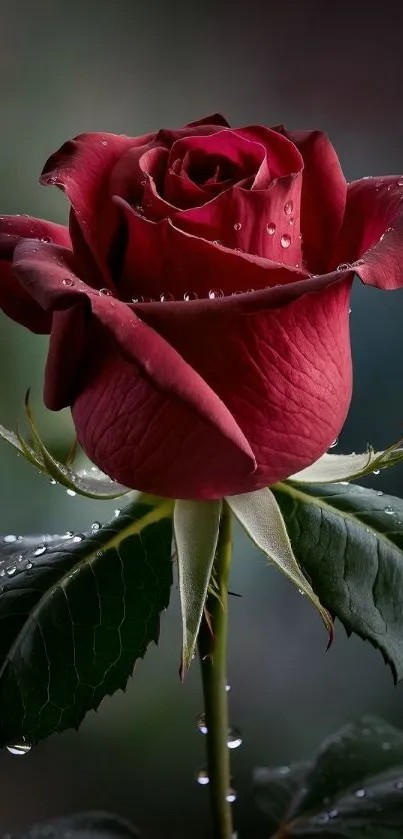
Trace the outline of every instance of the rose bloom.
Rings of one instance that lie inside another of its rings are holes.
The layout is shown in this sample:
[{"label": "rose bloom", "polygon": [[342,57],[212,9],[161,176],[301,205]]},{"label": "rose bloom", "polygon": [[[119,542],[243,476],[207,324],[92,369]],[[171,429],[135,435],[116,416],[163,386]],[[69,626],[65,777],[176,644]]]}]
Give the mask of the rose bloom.
[{"label": "rose bloom", "polygon": [[318,460],[341,430],[350,404],[352,388],[349,318],[350,289],[355,273],[366,283],[390,290],[403,285],[403,180],[396,176],[364,179],[347,184],[332,144],[321,131],[288,132],[281,126],[231,128],[223,117],[214,115],[176,130],[167,129],[138,137],[99,133],[84,134],[66,144],[47,161],[40,181],[63,188],[71,204],[68,228],[26,216],[2,216],[0,223],[0,304],[5,313],[34,332],[51,334],[44,387],[45,404],[54,411],[70,405],[79,442],[89,458],[116,481],[148,493],[177,498],[210,499],[252,491],[282,480]]}]

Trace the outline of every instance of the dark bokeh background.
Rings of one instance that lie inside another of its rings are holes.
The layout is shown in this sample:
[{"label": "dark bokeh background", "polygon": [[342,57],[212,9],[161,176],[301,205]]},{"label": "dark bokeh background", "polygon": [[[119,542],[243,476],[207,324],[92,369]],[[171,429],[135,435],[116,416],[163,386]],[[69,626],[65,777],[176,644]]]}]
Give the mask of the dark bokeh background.
[{"label": "dark bokeh background", "polygon": [[[185,122],[219,109],[235,124],[284,122],[290,128],[320,127],[330,133],[348,178],[403,172],[402,44],[403,6],[394,0],[327,3],[322,0],[183,3],[176,0],[68,0],[1,0],[0,5],[0,211],[25,212],[64,221],[68,213],[63,197],[55,190],[39,188],[36,180],[45,158],[66,139],[84,130],[103,130],[135,134]],[[81,808],[109,808],[133,819],[150,839],[209,836],[206,790],[195,786],[194,774],[203,761],[203,743],[194,721],[201,708],[197,665],[182,688],[178,681],[180,626],[176,593],[172,608],[163,618],[161,642],[138,668],[127,692],[106,700],[97,714],[90,713],[80,732],[54,737],[23,759],[0,753],[0,830],[18,830],[37,820]],[[233,757],[234,784],[240,792],[235,812],[241,839],[266,835],[251,814],[251,766],[286,761],[309,754],[324,735],[354,716],[372,711],[403,727],[402,687],[395,688],[379,654],[355,637],[348,641],[339,625],[334,648],[325,655],[326,637],[313,610],[238,533],[232,587],[244,596],[232,600],[229,669],[232,720],[242,729],[244,745]],[[354,401],[338,450],[363,450],[368,440],[378,448],[389,444],[403,433],[402,338],[403,296],[357,287],[353,295],[351,322],[355,370]],[[73,499],[38,476],[3,444],[0,448],[1,531],[5,533],[84,528],[94,519],[105,520],[115,506]],[[32,385],[44,434],[50,442],[67,444],[71,434],[70,417],[40,412],[40,395],[46,342],[2,318],[0,337],[0,421],[12,427],[21,418],[25,387]],[[398,469],[373,481],[382,488],[401,495],[403,471]]]}]

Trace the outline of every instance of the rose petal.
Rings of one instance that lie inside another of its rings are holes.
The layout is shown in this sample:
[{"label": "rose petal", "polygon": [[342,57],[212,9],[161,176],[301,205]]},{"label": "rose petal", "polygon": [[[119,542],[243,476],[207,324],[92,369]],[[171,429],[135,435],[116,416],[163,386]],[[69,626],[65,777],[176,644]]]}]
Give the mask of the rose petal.
[{"label": "rose petal", "polygon": [[198,127],[207,125],[216,127],[219,126],[230,127],[230,125],[224,116],[218,113],[214,113],[216,114],[206,116],[206,117],[200,119],[186,124],[185,129],[191,128]]},{"label": "rose petal", "polygon": [[[29,242],[18,247],[15,257],[15,270],[23,285],[45,308],[59,312],[79,306],[81,300],[91,309],[92,317],[88,322],[85,347],[76,378],[80,391],[73,405],[73,414],[79,439],[88,456],[105,472],[112,477],[122,476],[122,483],[148,492],[175,497],[221,497],[254,470],[255,462],[249,445],[227,408],[200,376],[152,329],[138,319],[129,306],[111,297],[97,292],[85,285],[73,274],[71,255],[60,248],[32,248]],[[50,364],[52,379],[45,391],[49,408],[55,407],[52,385],[56,377],[57,359],[54,355]],[[59,343],[59,379],[63,379],[64,352]],[[71,369],[64,399],[71,397]],[[61,392],[58,388],[56,406],[61,407]],[[166,430],[161,442],[161,429]]]},{"label": "rose petal", "polygon": [[312,273],[319,274],[331,269],[335,263],[330,263],[342,224],[346,201],[347,185],[336,152],[325,133],[318,131],[288,131],[280,125],[277,129],[294,144],[302,155],[304,165],[301,204],[301,230],[303,241],[303,251],[307,266]]},{"label": "rose petal", "polygon": [[247,492],[283,479],[319,459],[339,433],[347,413],[351,396],[351,365],[349,327],[349,300],[352,277],[342,271],[339,280],[336,272],[331,275],[263,292],[228,299],[189,303],[150,304],[142,307],[141,317],[170,343],[207,382],[229,408],[251,445],[258,465],[257,471],[245,481],[240,491]]},{"label": "rose petal", "polygon": [[[293,267],[301,267],[302,257],[300,231],[300,211],[301,175],[283,177],[274,181],[267,190],[249,190],[236,186],[222,193],[214,199],[200,207],[175,215],[174,222],[175,226],[187,233],[212,241],[217,240],[226,247],[233,249],[238,248],[243,252],[262,257]],[[287,214],[291,207],[293,215]]]},{"label": "rose petal", "polygon": [[41,176],[41,183],[48,185],[56,185],[65,191],[70,201],[86,241],[102,269],[106,266],[110,245],[116,229],[118,218],[116,208],[110,198],[109,180],[114,166],[128,148],[144,145],[152,140],[154,135],[150,134],[135,138],[119,135],[103,133],[87,133],[67,142],[54,154],[48,159]]},{"label": "rose petal", "polygon": [[[236,128],[236,133],[254,143],[259,143],[265,151],[265,158],[271,180],[291,174],[295,174],[301,171],[303,167],[303,162],[301,154],[292,142],[285,136],[276,130],[257,125]],[[262,182],[258,188],[267,188],[268,182]]]},{"label": "rose petal", "polygon": [[[208,297],[210,290],[230,294],[303,279],[309,275],[301,269],[292,269],[275,262],[235,251],[180,230],[168,219],[157,224],[135,214],[126,202],[115,198],[125,215],[128,232],[128,241],[119,293],[122,298],[127,300],[145,298],[160,299],[160,295],[164,293],[182,300],[187,292],[192,297]],[[234,241],[241,231],[235,230],[233,219],[240,218],[234,214],[230,221],[231,202],[228,202],[228,233]],[[203,206],[201,218],[208,216],[208,211]],[[246,230],[251,232],[250,222],[245,218]],[[186,214],[179,216],[181,225]],[[260,193],[256,193],[255,209]],[[278,250],[288,251],[279,245]],[[206,231],[200,228],[200,236]],[[268,239],[272,237],[265,231]],[[224,194],[219,198],[224,200]]]},{"label": "rose petal", "polygon": [[388,290],[396,289],[403,286],[403,176],[387,176],[389,177],[366,178],[353,182],[348,186],[346,211],[344,222],[337,245],[335,263],[356,263],[352,266],[364,283]]},{"label": "rose petal", "polygon": [[1,216],[0,221],[0,307],[9,317],[36,333],[45,334],[50,333],[51,323],[51,316],[42,309],[24,289],[13,274],[12,265],[13,256],[16,246],[25,239],[36,239],[43,242],[47,241],[69,247],[71,243],[68,228],[64,226],[28,216]]}]

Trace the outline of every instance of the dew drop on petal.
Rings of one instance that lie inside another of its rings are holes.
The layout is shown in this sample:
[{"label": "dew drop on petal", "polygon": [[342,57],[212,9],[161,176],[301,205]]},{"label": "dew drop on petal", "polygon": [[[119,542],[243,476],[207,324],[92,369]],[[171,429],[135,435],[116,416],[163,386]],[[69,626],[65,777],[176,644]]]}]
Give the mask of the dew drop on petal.
[{"label": "dew drop on petal", "polygon": [[350,263],[345,262],[338,265],[336,270],[339,271],[343,271],[351,269],[352,267]]},{"label": "dew drop on petal", "polygon": [[48,236],[43,236],[40,241],[44,243],[52,243],[52,238]]},{"label": "dew drop on petal", "polygon": [[234,225],[234,229],[235,231],[239,231],[240,230],[242,226],[241,222],[236,222]]},{"label": "dew drop on petal", "polygon": [[198,295],[196,292],[190,291],[186,291],[183,296],[183,298],[185,301],[189,301],[198,299]]},{"label": "dew drop on petal", "polygon": [[216,239],[211,242],[216,245],[221,245],[223,244],[222,240]]},{"label": "dew drop on petal", "polygon": [[74,285],[74,281],[73,279],[69,277],[66,277],[62,279],[62,285],[69,287],[75,286]]},{"label": "dew drop on petal", "polygon": [[268,223],[266,227],[266,230],[269,235],[274,235],[276,230],[276,224],[272,222],[270,223]]},{"label": "dew drop on petal", "polygon": [[338,438],[334,438],[336,439],[330,444],[329,449],[332,449],[338,445]]},{"label": "dew drop on petal", "polygon": [[396,183],[397,183],[397,186],[402,187],[403,187],[403,178],[399,178]]},{"label": "dew drop on petal", "polygon": [[169,292],[162,292],[160,295],[160,301],[163,302],[167,302],[172,301],[174,300],[174,296]]},{"label": "dew drop on petal", "polygon": [[107,140],[103,139],[102,140],[101,138],[100,143],[102,146],[107,146]]},{"label": "dew drop on petal", "polygon": [[200,769],[197,774],[196,779],[198,784],[203,785],[207,785],[209,782],[209,778],[208,773],[206,769]]},{"label": "dew drop on petal", "polygon": [[291,215],[293,208],[293,202],[294,201],[290,200],[286,202],[284,206],[284,213],[287,215]]},{"label": "dew drop on petal", "polygon": [[101,288],[100,290],[99,288],[98,294],[100,295],[112,297],[113,296],[113,292],[108,288]]},{"label": "dew drop on petal", "polygon": [[287,234],[283,234],[280,241],[281,246],[286,249],[290,247],[291,241],[291,237]]},{"label": "dew drop on petal", "polygon": [[208,295],[210,299],[215,299],[220,298],[224,296],[222,289],[211,289]]}]

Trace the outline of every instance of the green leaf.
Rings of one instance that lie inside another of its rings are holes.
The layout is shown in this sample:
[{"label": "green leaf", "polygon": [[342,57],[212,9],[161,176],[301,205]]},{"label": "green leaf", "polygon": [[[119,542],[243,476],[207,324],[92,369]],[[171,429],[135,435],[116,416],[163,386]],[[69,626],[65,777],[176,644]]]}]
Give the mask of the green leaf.
[{"label": "green leaf", "polygon": [[344,455],[326,453],[316,462],[297,473],[291,476],[289,480],[306,483],[316,483],[339,482],[345,480],[351,481],[367,475],[371,475],[396,464],[403,460],[403,448],[401,448],[402,439],[384,451],[376,452],[370,446],[365,453]]},{"label": "green leaf", "polygon": [[403,820],[403,733],[373,717],[364,717],[359,723],[349,724],[325,741],[312,762],[278,769],[257,769],[255,775],[255,788],[257,804],[269,818],[271,828],[276,839],[299,837],[306,839],[320,839],[328,836],[340,839],[401,839]]},{"label": "green leaf", "polygon": [[178,558],[179,582],[183,630],[183,642],[181,672],[182,678],[190,665],[194,651],[206,601],[207,592],[217,546],[222,505],[222,501],[198,501],[180,500],[175,502],[174,519],[174,532]]},{"label": "green leaf", "polygon": [[7,536],[0,547],[0,745],[32,744],[52,733],[79,726],[87,711],[97,708],[104,697],[124,688],[138,658],[143,657],[151,641],[158,642],[160,613],[168,605],[172,576],[171,545],[173,503],[167,501],[155,509],[141,504],[128,507],[110,523],[87,534],[39,538]]},{"label": "green leaf", "polygon": [[108,813],[96,811],[76,814],[51,820],[34,826],[29,830],[19,835],[19,839],[140,839],[140,835],[131,823],[117,815]]},{"label": "green leaf", "polygon": [[396,681],[403,676],[403,500],[376,491],[353,485],[298,485],[284,482],[272,488],[280,506],[297,560],[312,584],[314,591],[328,610],[342,621],[348,633],[354,632],[377,647],[391,666]]},{"label": "green leaf", "polygon": [[265,554],[299,589],[302,593],[307,595],[318,610],[330,634],[331,639],[333,630],[332,619],[320,601],[300,567],[295,557],[281,509],[271,489],[265,488],[254,492],[227,497],[227,502],[235,516],[254,542]]},{"label": "green leaf", "polygon": [[70,455],[67,463],[63,464],[54,458],[41,439],[37,429],[29,403],[29,391],[25,401],[25,411],[32,439],[32,445],[18,432],[13,432],[0,425],[0,436],[28,460],[37,470],[51,479],[54,483],[58,483],[65,487],[73,494],[79,494],[86,497],[97,499],[113,499],[128,494],[132,490],[117,483],[94,466],[90,466],[90,470],[84,469],[74,471],[70,464]]}]

